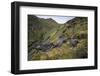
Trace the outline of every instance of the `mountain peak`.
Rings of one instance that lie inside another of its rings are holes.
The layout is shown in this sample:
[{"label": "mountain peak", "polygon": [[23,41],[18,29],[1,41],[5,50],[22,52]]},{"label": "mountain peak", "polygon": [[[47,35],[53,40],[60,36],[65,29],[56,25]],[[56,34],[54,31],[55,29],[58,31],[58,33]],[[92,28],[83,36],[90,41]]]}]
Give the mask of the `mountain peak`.
[{"label": "mountain peak", "polygon": [[87,22],[87,17],[76,17],[70,20],[65,23],[66,26],[72,26],[77,24],[81,24],[82,23]]}]

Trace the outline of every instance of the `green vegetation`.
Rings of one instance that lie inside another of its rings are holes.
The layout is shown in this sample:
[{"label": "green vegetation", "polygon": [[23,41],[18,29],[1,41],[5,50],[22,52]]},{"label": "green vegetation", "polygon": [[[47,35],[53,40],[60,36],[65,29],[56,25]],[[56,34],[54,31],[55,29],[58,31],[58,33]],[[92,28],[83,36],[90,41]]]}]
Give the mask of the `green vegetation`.
[{"label": "green vegetation", "polygon": [[46,60],[63,59],[70,59],[87,58],[88,56],[88,46],[87,37],[88,37],[87,30],[88,32],[87,25],[87,17],[76,17],[63,24],[58,24],[57,22],[50,18],[48,19],[39,18],[36,16],[32,15],[28,15],[28,60]]}]

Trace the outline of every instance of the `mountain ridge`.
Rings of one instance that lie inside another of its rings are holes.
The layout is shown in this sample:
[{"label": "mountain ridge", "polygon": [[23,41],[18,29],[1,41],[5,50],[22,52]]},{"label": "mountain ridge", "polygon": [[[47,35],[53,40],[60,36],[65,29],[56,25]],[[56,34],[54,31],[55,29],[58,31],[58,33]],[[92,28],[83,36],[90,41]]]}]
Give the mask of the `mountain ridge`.
[{"label": "mountain ridge", "polygon": [[[53,59],[61,59],[68,58],[66,59],[73,58],[87,58],[87,27],[88,23],[86,22],[88,22],[87,17],[76,17],[68,21],[65,22],[67,23],[62,24],[56,23],[56,21],[50,18],[51,19],[38,18],[37,16],[29,15],[28,18],[28,50],[30,57],[29,55],[29,60],[43,60],[48,59],[46,60]],[[78,42],[74,44],[74,45],[73,47],[73,41],[76,42],[74,41]],[[47,52],[43,52],[43,50],[45,51]],[[66,51],[67,49],[67,53]],[[31,56],[30,54],[31,52]],[[70,57],[69,55],[70,53]],[[76,40],[73,40],[74,39]],[[73,49],[70,49],[71,48]]]}]

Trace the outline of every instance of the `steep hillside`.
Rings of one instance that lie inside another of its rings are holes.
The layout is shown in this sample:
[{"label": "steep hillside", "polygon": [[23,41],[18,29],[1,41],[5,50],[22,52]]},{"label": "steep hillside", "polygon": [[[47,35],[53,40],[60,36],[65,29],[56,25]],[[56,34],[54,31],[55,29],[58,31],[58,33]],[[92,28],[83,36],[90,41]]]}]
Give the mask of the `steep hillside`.
[{"label": "steep hillside", "polygon": [[36,42],[37,43],[38,43],[44,40],[44,37],[46,40],[46,36],[44,36],[47,32],[51,31],[52,28],[52,30],[58,27],[60,25],[58,24],[53,20],[51,19],[47,19],[39,18],[33,15],[28,15],[28,44],[30,47],[31,44]]},{"label": "steep hillside", "polygon": [[63,59],[73,59],[82,58],[86,58],[88,57],[87,40],[87,19],[88,21],[87,17],[76,17],[63,24],[58,24],[57,22],[50,18],[51,19],[46,19],[35,17],[37,16],[29,15],[28,18],[28,24],[29,22],[28,26],[29,28],[28,35],[29,35],[28,40],[29,44],[28,45],[28,52],[29,50],[28,56],[29,54],[28,60],[46,60]]}]

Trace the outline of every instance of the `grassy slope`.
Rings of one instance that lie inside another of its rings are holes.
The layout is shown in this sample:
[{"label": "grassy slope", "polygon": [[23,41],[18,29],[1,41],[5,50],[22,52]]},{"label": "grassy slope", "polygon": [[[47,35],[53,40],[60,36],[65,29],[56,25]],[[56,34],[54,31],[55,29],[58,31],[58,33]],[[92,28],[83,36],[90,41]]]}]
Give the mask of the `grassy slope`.
[{"label": "grassy slope", "polygon": [[[47,40],[49,37],[50,42],[54,44],[56,44],[58,40],[58,37],[62,35],[63,35],[67,38],[69,39],[73,36],[75,36],[78,40],[79,42],[76,47],[73,48],[70,44],[70,40],[69,40],[65,43],[63,43],[61,47],[53,48],[51,49],[47,52],[43,52],[40,50],[32,49],[31,51],[36,50],[34,51],[39,51],[35,53],[32,53],[29,59],[30,60],[48,60],[53,59],[51,60],[58,59],[69,59],[74,58],[72,59],[81,58],[86,58],[87,56],[87,18],[82,18],[76,17],[78,18],[75,18],[71,20],[64,24],[58,24],[52,20],[50,18],[49,20],[39,19],[37,17],[37,20],[35,19],[28,20],[33,22],[33,24],[40,26],[40,30],[37,26],[37,29],[33,30],[29,30],[29,43],[35,42],[34,41],[34,40],[39,43],[39,42]],[[30,50],[28,51],[30,52]],[[34,21],[35,20],[37,21]]]}]

